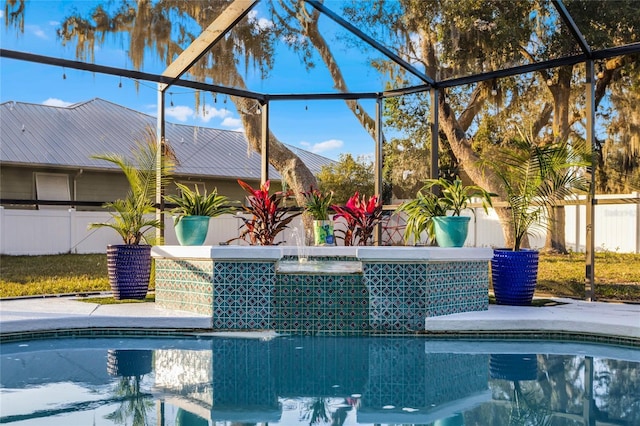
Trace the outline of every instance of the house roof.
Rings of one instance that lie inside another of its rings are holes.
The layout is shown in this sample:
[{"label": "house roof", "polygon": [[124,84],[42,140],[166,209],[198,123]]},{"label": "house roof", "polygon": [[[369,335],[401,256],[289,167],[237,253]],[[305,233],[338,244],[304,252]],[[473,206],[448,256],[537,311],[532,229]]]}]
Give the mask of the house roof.
[{"label": "house roof", "polygon": [[[54,166],[93,169],[118,168],[107,162],[91,158],[94,154],[115,153],[129,155],[136,140],[142,140],[147,125],[156,128],[156,118],[152,116],[97,98],[67,107],[51,106],[10,101],[0,104],[0,161],[5,164]],[[175,174],[226,178],[260,179],[261,155],[248,149],[247,140],[242,132],[184,125],[166,122],[165,134],[180,161]],[[334,160],[291,146],[287,145],[316,175],[324,165],[332,164]],[[269,175],[276,180],[281,178],[274,168],[270,167]]]}]

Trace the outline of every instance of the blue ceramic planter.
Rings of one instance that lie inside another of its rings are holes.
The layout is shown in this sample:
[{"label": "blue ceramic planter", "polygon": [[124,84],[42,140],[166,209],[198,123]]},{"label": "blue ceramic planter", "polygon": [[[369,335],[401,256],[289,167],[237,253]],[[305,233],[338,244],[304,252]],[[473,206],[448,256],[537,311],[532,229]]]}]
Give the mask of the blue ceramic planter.
[{"label": "blue ceramic planter", "polygon": [[108,276],[111,289],[116,300],[129,299],[136,299],[141,300],[145,298],[148,290],[151,268],[151,255],[150,257],[151,246],[147,245],[109,245],[107,248],[107,256]]},{"label": "blue ceramic planter", "polygon": [[514,381],[536,380],[538,371],[537,358],[535,354],[491,354],[489,363],[490,373],[490,378]]},{"label": "blue ceramic planter", "polygon": [[203,244],[207,235],[210,217],[206,216],[183,216],[175,226],[176,236],[180,245],[186,246],[199,245]]},{"label": "blue ceramic planter", "polygon": [[537,282],[538,263],[539,253],[535,250],[522,250],[516,251],[505,249],[495,249],[491,264],[492,283],[497,305],[506,305],[527,306],[531,304]]},{"label": "blue ceramic planter", "polygon": [[432,218],[434,225],[436,240],[439,247],[462,247],[467,237],[470,217],[466,216],[437,216]]}]

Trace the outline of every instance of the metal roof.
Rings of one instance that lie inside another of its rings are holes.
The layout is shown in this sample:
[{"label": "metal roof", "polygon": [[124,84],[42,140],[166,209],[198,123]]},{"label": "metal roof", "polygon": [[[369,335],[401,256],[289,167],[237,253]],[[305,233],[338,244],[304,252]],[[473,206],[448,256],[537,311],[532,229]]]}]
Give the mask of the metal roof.
[{"label": "metal roof", "polygon": [[[90,157],[95,154],[114,153],[129,155],[136,140],[142,140],[148,125],[155,129],[156,123],[155,117],[98,98],[67,107],[51,106],[10,101],[0,104],[0,161],[5,164],[32,165],[100,169],[118,168],[110,163]],[[243,132],[184,125],[166,122],[166,137],[174,150],[180,163],[175,174],[226,178],[260,179],[261,155],[250,150]],[[292,146],[286,145],[308,166],[312,173],[317,174],[323,166],[333,164],[333,160]],[[281,177],[271,165],[269,174],[277,181]]]}]

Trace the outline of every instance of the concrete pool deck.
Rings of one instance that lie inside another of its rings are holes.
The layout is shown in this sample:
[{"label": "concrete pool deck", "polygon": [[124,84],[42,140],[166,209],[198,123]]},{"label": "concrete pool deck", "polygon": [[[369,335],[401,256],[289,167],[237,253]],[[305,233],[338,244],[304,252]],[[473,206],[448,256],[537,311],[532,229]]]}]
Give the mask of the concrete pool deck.
[{"label": "concrete pool deck", "polygon": [[[635,343],[640,346],[640,304],[590,302],[567,299],[552,299],[564,304],[540,307],[521,307],[490,305],[487,311],[470,312],[427,318],[425,331],[440,334],[520,334],[524,336],[536,334],[574,334]],[[154,303],[133,303],[106,305],[83,302],[71,297],[49,297],[0,300],[0,335],[59,330],[84,329],[137,329],[160,330],[211,330],[211,316],[158,308]]]}]

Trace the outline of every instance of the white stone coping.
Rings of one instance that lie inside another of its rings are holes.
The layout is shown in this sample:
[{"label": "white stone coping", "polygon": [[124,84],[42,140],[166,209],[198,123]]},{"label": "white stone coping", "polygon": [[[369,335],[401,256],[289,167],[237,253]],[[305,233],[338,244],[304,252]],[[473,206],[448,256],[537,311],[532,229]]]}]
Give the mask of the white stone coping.
[{"label": "white stone coping", "polygon": [[361,261],[388,262],[425,262],[432,261],[436,262],[449,261],[490,261],[493,255],[493,248],[471,248],[467,247],[457,248],[425,247],[371,246],[364,247],[324,246],[319,247],[311,246],[300,247],[296,246],[156,246],[152,247],[151,254],[154,258],[220,259],[229,260],[271,260],[276,261],[285,256],[298,256],[302,254],[308,257],[354,257]]},{"label": "white stone coping", "polygon": [[197,259],[250,260],[269,260],[278,261],[282,256],[282,251],[280,247],[275,246],[177,246],[153,246],[151,252],[151,256],[155,258],[182,258]]},{"label": "white stone coping", "polygon": [[296,256],[305,255],[309,257],[356,257],[358,247],[354,246],[281,246],[283,256]]},{"label": "white stone coping", "polygon": [[362,261],[466,261],[489,261],[493,256],[493,249],[489,248],[472,248],[468,247],[454,248],[428,247],[394,247],[396,246],[386,247],[359,247],[357,253],[358,259]]}]

